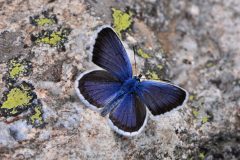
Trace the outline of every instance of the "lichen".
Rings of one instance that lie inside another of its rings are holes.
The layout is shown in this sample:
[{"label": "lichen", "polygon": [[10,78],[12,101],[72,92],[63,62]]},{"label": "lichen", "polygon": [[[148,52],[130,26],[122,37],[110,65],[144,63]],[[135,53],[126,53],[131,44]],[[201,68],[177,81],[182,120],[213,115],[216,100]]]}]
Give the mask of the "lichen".
[{"label": "lichen", "polygon": [[8,70],[7,77],[13,80],[15,80],[19,78],[21,76],[28,76],[32,71],[32,66],[30,62],[26,60],[22,60],[18,57],[10,60],[9,59],[8,66]]},{"label": "lichen", "polygon": [[41,27],[46,25],[50,25],[57,24],[58,21],[55,14],[50,14],[51,11],[49,10],[45,11],[43,11],[42,14],[34,16],[31,16],[30,19],[30,23],[35,26],[41,26]]},{"label": "lichen", "polygon": [[196,110],[194,108],[192,112],[195,118],[197,118],[199,114],[200,113]]},{"label": "lichen", "polygon": [[72,29],[66,28],[60,28],[56,31],[52,30],[43,30],[39,33],[36,35],[31,35],[31,40],[36,44],[37,44],[41,43],[50,45],[52,47],[57,47],[59,50],[64,51],[65,51],[65,49],[64,42],[65,44],[68,40],[68,35],[70,34],[71,30]]},{"label": "lichen", "polygon": [[217,62],[212,60],[208,60],[205,65],[206,68],[210,68],[216,65]]},{"label": "lichen", "polygon": [[13,65],[15,66],[10,70],[9,74],[10,72],[10,77],[13,78],[19,76],[24,70],[24,66],[19,63]]},{"label": "lichen", "polygon": [[[21,57],[17,57],[10,60],[9,61],[7,67],[7,73],[3,76],[3,80],[7,89],[3,94],[2,100],[0,102],[0,115],[4,117],[9,118],[7,117],[17,116],[23,113],[25,113],[29,116],[33,116],[32,117],[33,122],[29,124],[31,124],[35,127],[39,127],[43,125],[44,123],[43,118],[41,119],[42,114],[43,112],[41,109],[41,104],[40,100],[37,99],[37,96],[34,91],[34,87],[31,84],[24,81],[21,81],[20,76],[29,76],[29,75],[32,71],[32,66],[31,62],[26,60],[27,59],[21,59]],[[32,110],[29,115],[27,114],[29,114],[28,110]]]},{"label": "lichen", "polygon": [[196,99],[196,96],[192,94],[189,96],[189,101],[192,101]]},{"label": "lichen", "polygon": [[112,7],[113,14],[112,12],[113,21],[113,25],[114,29],[119,36],[121,37],[121,32],[127,30],[131,25],[133,21],[132,18],[132,14],[131,12],[127,13],[124,12],[120,10],[113,8]]},{"label": "lichen", "polygon": [[202,122],[203,124],[209,121],[209,117],[207,116],[203,116],[202,118]]},{"label": "lichen", "polygon": [[205,158],[205,154],[202,152],[201,152],[198,157],[200,160],[204,160]]},{"label": "lichen", "polygon": [[29,115],[28,120],[29,123],[35,127],[43,127],[45,123],[43,118],[43,114],[42,105],[40,101],[39,100],[37,104],[33,109],[32,107],[31,115]]},{"label": "lichen", "polygon": [[150,55],[145,52],[140,48],[137,50],[137,54],[141,57],[145,59],[151,58]]},{"label": "lichen", "polygon": [[152,71],[148,70],[146,74],[147,76],[147,78],[154,80],[160,80],[160,79],[155,71]]},{"label": "lichen", "polygon": [[157,67],[160,71],[161,70],[164,68],[163,65],[157,65]]},{"label": "lichen", "polygon": [[56,46],[61,40],[61,32],[53,32],[48,35],[48,36],[40,38],[35,42],[39,43],[43,43],[48,44],[52,46]]},{"label": "lichen", "polygon": [[32,85],[26,82],[19,83],[21,84],[16,85],[9,89],[9,91],[8,91],[3,94],[4,96],[1,103],[0,104],[0,113],[5,117],[10,116],[14,116],[19,114],[26,110],[28,108],[32,106],[32,103],[33,101],[36,97],[35,93],[33,92],[33,88],[34,89]]},{"label": "lichen", "polygon": [[48,18],[38,18],[40,19],[36,19],[36,22],[38,26],[51,25],[55,23],[56,22],[52,19]]}]

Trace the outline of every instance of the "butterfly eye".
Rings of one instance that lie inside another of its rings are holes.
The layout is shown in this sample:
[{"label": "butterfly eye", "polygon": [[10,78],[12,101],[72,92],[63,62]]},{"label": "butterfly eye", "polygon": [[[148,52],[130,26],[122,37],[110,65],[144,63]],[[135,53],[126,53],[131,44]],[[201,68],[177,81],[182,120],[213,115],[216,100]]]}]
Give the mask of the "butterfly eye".
[{"label": "butterfly eye", "polygon": [[142,76],[142,74],[139,74],[138,77],[140,80]]},{"label": "butterfly eye", "polygon": [[136,80],[140,82],[140,80],[142,76],[140,73],[138,76],[135,76]]}]

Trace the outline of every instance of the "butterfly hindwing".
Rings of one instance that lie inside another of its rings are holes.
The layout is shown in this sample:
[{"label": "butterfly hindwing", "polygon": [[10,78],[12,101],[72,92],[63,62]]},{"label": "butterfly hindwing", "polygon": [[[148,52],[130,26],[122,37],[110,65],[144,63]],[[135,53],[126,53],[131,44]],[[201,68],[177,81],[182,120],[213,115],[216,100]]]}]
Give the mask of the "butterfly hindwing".
[{"label": "butterfly hindwing", "polygon": [[124,81],[130,78],[132,78],[132,67],[130,61],[122,43],[114,31],[109,27],[104,27],[98,34],[95,43],[93,47],[93,55],[92,60],[95,64],[111,73],[114,76],[123,82]]},{"label": "butterfly hindwing", "polygon": [[109,118],[110,125],[114,130],[123,135],[130,136],[136,135],[137,134],[141,131],[144,126],[146,122],[147,117],[147,113],[146,108],[137,95],[132,93],[129,93],[124,96],[122,100],[114,110],[110,113]]},{"label": "butterfly hindwing", "polygon": [[87,73],[84,73],[79,76],[76,81],[75,87],[79,97],[87,106],[95,110],[99,109],[108,103],[115,94],[119,91],[121,86],[121,82],[116,78],[106,71],[102,70],[95,70]]},{"label": "butterfly hindwing", "polygon": [[149,81],[143,81],[139,86],[137,92],[137,93],[141,99],[145,104],[153,115],[159,115],[167,112],[179,106],[182,106],[187,98],[188,94],[185,90],[181,88],[171,84],[165,82]]}]

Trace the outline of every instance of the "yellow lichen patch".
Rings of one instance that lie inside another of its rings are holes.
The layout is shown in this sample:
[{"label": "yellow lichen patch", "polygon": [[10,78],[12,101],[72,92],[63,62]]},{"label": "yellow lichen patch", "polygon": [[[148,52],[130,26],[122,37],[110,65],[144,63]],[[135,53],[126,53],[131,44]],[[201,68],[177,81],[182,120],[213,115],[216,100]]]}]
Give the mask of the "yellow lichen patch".
[{"label": "yellow lichen patch", "polygon": [[42,37],[44,38],[40,38],[35,42],[39,43],[43,43],[48,44],[54,46],[55,46],[61,41],[62,37],[61,36],[61,32],[57,31],[59,32],[54,32],[49,35],[51,36]]},{"label": "yellow lichen patch", "polygon": [[189,97],[189,101],[192,101],[196,99],[196,96],[194,95],[190,95]]},{"label": "yellow lichen patch", "polygon": [[155,80],[159,80],[159,78],[156,72],[154,71],[149,71],[146,73],[150,79]]},{"label": "yellow lichen patch", "polygon": [[60,51],[65,51],[66,49],[64,44],[68,41],[68,35],[70,34],[71,30],[70,28],[59,28],[56,30],[52,30],[46,29],[48,30],[43,30],[40,32],[36,34],[32,34],[31,37],[32,43],[33,41],[36,45],[37,44],[41,43],[50,45],[51,47],[55,47]]},{"label": "yellow lichen patch", "polygon": [[55,23],[56,22],[52,19],[48,18],[38,18],[40,19],[35,19],[36,22],[38,26],[51,25]]},{"label": "yellow lichen patch", "polygon": [[160,71],[161,70],[164,68],[163,65],[157,65],[157,67]]},{"label": "yellow lichen patch", "polygon": [[200,113],[196,110],[194,108],[192,112],[193,114],[196,118],[197,118],[199,114]]},{"label": "yellow lichen patch", "polygon": [[23,65],[20,63],[14,63],[12,68],[11,68],[9,72],[10,78],[14,78],[18,77],[21,73],[23,73],[25,68],[24,65]]},{"label": "yellow lichen patch", "polygon": [[137,54],[141,57],[145,59],[146,59],[150,58],[150,55],[146,53],[145,53],[141,48],[137,50]]},{"label": "yellow lichen patch", "polygon": [[205,158],[205,154],[201,152],[198,157],[199,157],[200,160],[204,160]]},{"label": "yellow lichen patch", "polygon": [[42,115],[42,109],[41,105],[37,105],[37,106],[33,108],[33,112],[35,112],[29,117],[29,121],[33,126],[38,127],[43,125],[44,123],[44,121]]},{"label": "yellow lichen patch", "polygon": [[202,122],[203,124],[209,121],[209,117],[208,116],[204,116],[203,118],[202,116]]},{"label": "yellow lichen patch", "polygon": [[28,76],[32,71],[32,66],[30,62],[24,59],[25,60],[21,60],[20,57],[16,57],[18,58],[11,59],[8,63],[8,71],[7,78],[9,78],[13,80],[17,80],[19,77],[20,76]]},{"label": "yellow lichen patch", "polygon": [[6,102],[5,100],[0,108],[3,109],[11,110],[10,114],[16,114],[17,112],[16,108],[17,109],[20,106],[25,106],[30,105],[31,101],[33,97],[29,92],[28,90],[24,90],[19,88],[15,88],[11,89],[7,95],[7,97]]},{"label": "yellow lichen patch", "polygon": [[113,15],[112,13],[113,21],[113,26],[117,34],[121,37],[121,32],[124,31],[130,27],[133,21],[132,18],[132,13],[130,12],[131,13],[126,13],[120,10],[113,8],[112,7]]}]

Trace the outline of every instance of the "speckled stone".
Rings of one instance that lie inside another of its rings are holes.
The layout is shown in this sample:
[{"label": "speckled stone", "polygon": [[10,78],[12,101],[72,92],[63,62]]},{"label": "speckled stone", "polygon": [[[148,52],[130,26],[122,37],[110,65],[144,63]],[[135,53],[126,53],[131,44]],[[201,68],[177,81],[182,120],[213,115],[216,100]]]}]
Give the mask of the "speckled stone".
[{"label": "speckled stone", "polygon": [[[44,118],[47,124],[44,128],[34,128],[28,125],[25,120],[19,120],[7,125],[2,117],[0,123],[0,159],[128,159],[240,159],[240,99],[240,66],[239,62],[240,56],[240,5],[239,0],[205,0],[201,1],[175,0],[164,1],[148,0],[139,1],[133,0],[114,1],[106,0],[101,1],[89,0],[44,0],[26,1],[16,0],[8,1],[0,0],[0,78],[4,74],[7,60],[15,56],[22,55],[32,62],[33,72],[28,79],[34,85],[36,94],[43,104]],[[148,59],[137,57],[139,72],[147,73],[148,70],[156,72],[161,79],[168,79],[189,91],[190,95],[188,103],[178,111],[173,111],[168,114],[157,117],[150,116],[145,128],[140,135],[130,138],[123,137],[113,132],[107,124],[106,118],[102,117],[97,113],[86,108],[77,97],[74,90],[74,80],[79,73],[96,67],[89,59],[91,46],[93,42],[92,37],[98,26],[112,23],[111,6],[123,10],[130,10],[134,15],[134,23],[130,30],[126,31],[123,41],[132,61],[133,53],[131,48],[136,42],[152,56]],[[42,27],[37,27],[30,24],[29,17],[39,14],[48,9],[52,9],[52,13],[57,15],[58,23],[54,27],[68,27],[72,30],[65,45],[66,51],[60,52],[56,48],[45,44],[35,46],[31,41],[31,35],[52,26]],[[0,97],[4,89],[4,82],[0,79]]]}]

